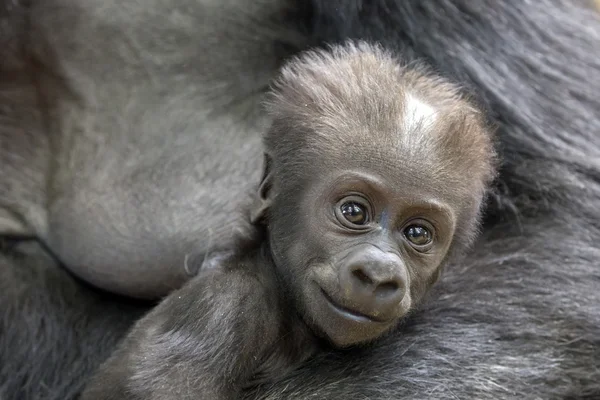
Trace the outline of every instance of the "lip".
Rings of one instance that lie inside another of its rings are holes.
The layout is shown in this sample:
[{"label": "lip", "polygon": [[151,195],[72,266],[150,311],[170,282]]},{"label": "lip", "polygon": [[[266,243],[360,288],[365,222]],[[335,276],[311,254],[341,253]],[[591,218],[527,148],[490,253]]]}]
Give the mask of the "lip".
[{"label": "lip", "polygon": [[355,310],[349,309],[340,305],[336,302],[320,287],[321,293],[327,302],[331,310],[345,319],[360,323],[383,323],[388,322],[380,320],[368,315],[359,312]]}]

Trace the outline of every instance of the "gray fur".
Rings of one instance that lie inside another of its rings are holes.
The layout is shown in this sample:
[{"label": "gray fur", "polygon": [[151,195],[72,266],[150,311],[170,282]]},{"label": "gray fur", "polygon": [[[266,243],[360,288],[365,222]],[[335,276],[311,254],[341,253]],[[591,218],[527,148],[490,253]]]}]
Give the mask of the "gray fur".
[{"label": "gray fur", "polygon": [[[292,18],[305,28],[286,22],[274,29],[265,23],[263,10],[231,0],[209,9],[196,2],[139,2],[32,0],[26,3],[0,2],[0,43],[18,44],[1,48],[1,116],[7,125],[0,128],[0,218],[7,234],[34,235],[50,247],[2,252],[0,303],[0,396],[6,399],[71,399],[114,344],[137,314],[125,308],[123,299],[107,299],[71,277],[42,252],[56,253],[69,269],[104,287],[145,297],[159,293],[185,279],[180,271],[189,248],[202,249],[228,235],[229,227],[211,232],[213,227],[234,225],[228,213],[234,210],[245,182],[253,182],[260,160],[258,94],[279,66],[279,57],[271,56],[273,39],[288,38],[281,31],[288,27],[292,45],[345,40],[351,37],[378,39],[409,57],[425,58],[439,71],[472,88],[494,114],[504,161],[497,199],[489,210],[483,235],[466,261],[448,268],[439,289],[427,307],[381,345],[361,351],[329,352],[286,378],[247,394],[253,399],[369,399],[448,398],[591,399],[600,396],[599,312],[600,108],[600,28],[598,18],[584,2],[561,0],[511,2],[451,0],[310,2],[311,19]],[[61,141],[90,146],[103,151],[59,152]],[[223,144],[207,150],[202,144],[203,132],[212,132]],[[30,168],[46,164],[47,151],[31,156],[31,149],[43,149],[46,142],[53,151],[50,168]],[[35,144],[15,146],[25,126]],[[4,111],[24,104],[34,110],[20,114]],[[89,219],[88,204],[108,214]],[[247,161],[247,167],[226,161],[224,157]],[[210,197],[221,187],[223,203]],[[149,274],[157,278],[152,282],[133,279]],[[279,10],[279,3],[273,0],[265,9]],[[203,166],[207,154],[216,154],[213,162]],[[202,179],[207,170],[217,173],[215,178]],[[22,153],[17,165],[5,161]],[[26,98],[34,91],[37,105]],[[311,34],[305,43],[298,32]],[[209,30],[227,30],[214,37]],[[232,138],[245,138],[231,146]],[[20,191],[10,189],[21,181]]]}]

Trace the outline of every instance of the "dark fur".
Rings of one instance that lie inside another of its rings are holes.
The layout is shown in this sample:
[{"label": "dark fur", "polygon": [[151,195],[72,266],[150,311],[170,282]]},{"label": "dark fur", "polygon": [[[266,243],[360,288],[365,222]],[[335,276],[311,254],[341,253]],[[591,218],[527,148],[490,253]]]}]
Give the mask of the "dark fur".
[{"label": "dark fur", "polygon": [[[437,69],[473,87],[494,113],[504,157],[497,207],[489,213],[484,234],[466,261],[449,268],[425,312],[415,316],[397,335],[369,351],[329,352],[276,384],[261,388],[247,397],[260,399],[409,398],[593,398],[600,395],[599,237],[600,181],[599,51],[599,20],[583,2],[560,0],[513,2],[451,0],[401,1],[366,2],[359,10],[356,2],[320,2],[302,31],[313,33],[314,42],[368,36],[430,61]],[[135,76],[145,85],[161,83],[158,64],[133,63],[139,68],[128,70],[133,52],[113,53],[115,44],[148,45],[140,40],[166,21],[158,3],[149,5],[134,18],[114,19],[116,7],[103,5],[106,14],[86,12],[82,2],[46,1],[43,7],[33,0],[35,14],[5,0],[0,7],[0,44],[10,40],[11,67],[1,66],[0,202],[7,232],[41,237],[66,264],[145,265],[144,261],[181,265],[188,247],[210,226],[222,224],[222,220],[202,225],[189,216],[202,183],[177,180],[188,173],[161,174],[161,169],[135,175],[136,181],[123,180],[122,188],[139,181],[135,189],[141,204],[164,192],[139,190],[163,182],[177,182],[160,202],[182,208],[161,214],[149,204],[140,209],[132,199],[114,192],[98,204],[108,209],[135,205],[115,218],[128,227],[134,214],[151,226],[127,234],[141,234],[141,242],[91,234],[88,242],[99,246],[81,247],[76,239],[90,229],[84,225],[63,240],[62,252],[55,239],[48,241],[44,208],[46,186],[26,172],[29,165],[45,165],[44,157],[27,154],[42,144],[17,146],[8,152],[8,143],[18,143],[22,130],[51,129],[53,141],[66,126],[35,118],[39,114],[50,115],[46,105],[57,106],[57,96],[72,96],[66,113],[81,93],[95,91],[101,104],[104,121],[120,135],[141,123],[140,131],[182,132],[187,126],[169,126],[167,116],[176,115],[193,126],[205,126],[200,118],[213,118],[209,131],[222,124],[237,132],[253,118],[240,118],[255,99],[236,95],[242,81],[265,85],[278,65],[266,69],[265,56],[251,64],[231,42],[221,41],[200,56],[222,55],[214,62],[236,81],[218,87],[200,104],[194,102],[191,87],[203,76],[214,82],[210,73],[173,61],[172,67],[160,69],[164,76],[189,76],[179,88],[173,79],[156,88],[161,103],[170,89],[184,93],[163,108],[141,113],[153,103],[150,92],[133,93]],[[47,248],[31,249],[19,243],[16,253],[4,251],[1,268],[0,395],[4,399],[70,399],[138,314],[125,308],[121,299],[107,299],[74,280],[43,253]],[[122,165],[107,163],[110,153],[85,151],[72,160],[74,169],[90,164],[93,174],[78,176],[78,182],[101,181],[104,164],[122,173]],[[195,161],[198,148],[166,146],[162,157],[149,151],[157,146],[147,143],[144,168],[153,163],[166,169],[165,160],[181,161],[183,166]],[[144,53],[152,61],[175,54],[183,57],[196,46],[176,40],[162,43],[164,52]],[[123,91],[138,101],[138,113],[128,113],[129,123],[114,123],[123,106],[114,97]],[[197,215],[210,216],[215,208],[230,212],[232,207],[208,200]],[[230,201],[242,193],[231,189],[251,178],[221,180],[220,188],[232,191]],[[87,220],[75,211],[70,215],[57,215],[58,222],[82,224]],[[175,216],[191,223],[179,233],[167,223]],[[125,30],[139,34],[131,41],[105,39]],[[264,26],[250,13],[241,13],[239,21]],[[235,23],[229,38],[251,37]],[[136,257],[122,256],[112,246],[121,239],[120,249],[135,251]],[[40,71],[44,72],[46,97],[38,98]],[[107,71],[123,74],[104,89]],[[43,55],[42,59],[22,58],[21,49]],[[214,113],[189,118],[204,106]],[[229,173],[219,164],[199,167]],[[14,94],[34,93],[37,103]],[[109,14],[113,25],[97,27]],[[56,81],[70,84],[58,90],[50,85]],[[37,133],[31,140],[44,142],[46,137]],[[250,154],[241,141],[239,154]],[[282,35],[274,31],[263,43]],[[32,112],[9,112],[27,106]],[[208,248],[207,234],[200,248]],[[220,108],[224,103],[238,108]],[[165,278],[157,271],[158,283]]]}]

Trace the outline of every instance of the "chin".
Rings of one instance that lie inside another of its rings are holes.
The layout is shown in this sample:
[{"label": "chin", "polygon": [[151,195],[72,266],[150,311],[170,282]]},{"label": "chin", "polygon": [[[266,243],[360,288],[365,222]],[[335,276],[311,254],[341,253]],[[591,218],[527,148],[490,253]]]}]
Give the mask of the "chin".
[{"label": "chin", "polygon": [[319,286],[315,285],[311,285],[311,289],[305,293],[305,304],[309,305],[310,311],[307,320],[313,322],[310,324],[316,333],[326,339],[335,347],[341,348],[368,343],[378,339],[398,324],[400,317],[386,320],[377,320],[368,316],[346,309],[338,304]]}]

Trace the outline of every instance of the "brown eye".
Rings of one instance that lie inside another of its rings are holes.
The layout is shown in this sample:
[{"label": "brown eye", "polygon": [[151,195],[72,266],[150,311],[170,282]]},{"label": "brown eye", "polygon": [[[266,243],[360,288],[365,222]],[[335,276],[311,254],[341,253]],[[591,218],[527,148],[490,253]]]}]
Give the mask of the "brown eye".
[{"label": "brown eye", "polygon": [[354,225],[365,225],[368,221],[368,211],[365,206],[359,203],[350,201],[343,203],[340,207],[340,211],[343,217],[349,222]]},{"label": "brown eye", "polygon": [[404,234],[407,240],[412,244],[416,246],[423,246],[431,243],[432,239],[432,235],[430,231],[426,227],[419,225],[410,225],[404,230]]}]

